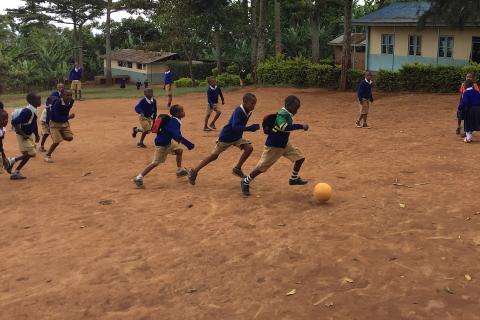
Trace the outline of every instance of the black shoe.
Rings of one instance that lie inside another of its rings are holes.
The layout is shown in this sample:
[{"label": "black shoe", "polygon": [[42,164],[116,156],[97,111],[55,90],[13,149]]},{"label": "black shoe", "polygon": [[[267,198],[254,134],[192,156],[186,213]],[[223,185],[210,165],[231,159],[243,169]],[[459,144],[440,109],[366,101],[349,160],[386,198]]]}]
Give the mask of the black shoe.
[{"label": "black shoe", "polygon": [[292,185],[304,185],[308,183],[308,181],[307,180],[303,180],[299,177],[295,179],[289,179],[289,184]]},{"label": "black shoe", "polygon": [[148,147],[144,144],[140,142],[138,142],[137,145],[138,148],[146,148]]},{"label": "black shoe", "polygon": [[362,128],[365,129],[369,129],[371,128],[367,125],[366,121],[365,124],[364,122]]},{"label": "black shoe", "polygon": [[461,129],[460,127],[457,127],[456,131],[456,135],[460,135]]},{"label": "black shoe", "polygon": [[210,124],[210,126],[209,127],[214,130],[216,130],[216,128],[215,124]]},{"label": "black shoe", "polygon": [[243,179],[240,181],[241,185],[241,190],[243,194],[243,195],[248,196],[250,196],[249,185],[244,182],[244,179]]},{"label": "black shoe", "polygon": [[136,138],[136,136],[138,132],[137,133],[137,128],[135,127],[133,127],[132,134],[132,138]]},{"label": "black shoe", "polygon": [[7,158],[7,161],[5,163],[5,169],[8,174],[11,174],[12,172],[12,170],[14,163],[11,162],[10,159]]},{"label": "black shoe", "polygon": [[245,174],[243,172],[240,168],[235,167],[232,169],[232,173],[237,176],[241,178],[245,178]]},{"label": "black shoe", "polygon": [[193,169],[189,169],[188,172],[187,178],[188,176],[188,181],[191,185],[195,185],[197,176],[197,174]]},{"label": "black shoe", "polygon": [[361,128],[362,127],[360,123],[360,121],[356,121],[355,124],[357,128]]},{"label": "black shoe", "polygon": [[22,173],[19,172],[14,172],[16,173],[12,173],[10,177],[11,180],[21,180],[26,179],[26,177],[20,174]]}]

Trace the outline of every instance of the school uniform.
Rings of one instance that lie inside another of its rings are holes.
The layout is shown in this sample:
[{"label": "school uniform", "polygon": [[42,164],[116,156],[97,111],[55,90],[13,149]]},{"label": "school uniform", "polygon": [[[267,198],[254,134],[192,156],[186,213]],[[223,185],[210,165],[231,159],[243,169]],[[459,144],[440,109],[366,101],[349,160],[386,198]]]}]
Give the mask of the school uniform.
[{"label": "school uniform", "polygon": [[166,95],[172,95],[173,87],[173,76],[170,70],[164,73],[164,82]]},{"label": "school uniform", "polygon": [[182,136],[181,129],[181,120],[173,116],[166,124],[162,126],[155,139],[155,150],[154,157],[152,163],[158,165],[165,162],[166,158],[170,154],[174,155],[177,150],[181,150],[179,143],[184,144],[190,151],[195,145]]},{"label": "school uniform", "polygon": [[244,69],[242,69],[239,73],[240,81],[240,85],[243,87],[244,86],[247,74],[246,70]]},{"label": "school uniform", "polygon": [[146,96],[139,101],[135,107],[135,111],[139,114],[139,120],[140,126],[145,134],[151,131],[153,122],[157,115],[157,103],[155,98],[149,99]]},{"label": "school uniform", "polygon": [[303,129],[303,125],[297,124],[293,124],[293,115],[287,109],[283,108],[278,112],[275,123],[275,126],[272,131],[267,137],[261,158],[257,164],[255,169],[260,171],[265,172],[282,157],[289,159],[292,163],[305,158],[300,150],[292,145],[289,141],[289,136],[291,131]]},{"label": "school uniform", "polygon": [[63,99],[57,99],[51,107],[50,117],[49,121],[50,133],[54,144],[55,143],[60,143],[65,140],[65,141],[69,141],[73,140],[73,133],[70,127],[69,119],[69,115],[70,111],[74,103],[73,99],[68,105],[64,105]]},{"label": "school uniform", "polygon": [[[459,106],[457,110],[457,119],[460,120],[464,120],[465,117],[464,113],[465,109],[461,109],[461,104],[463,96],[463,95],[467,89],[465,86],[465,82],[464,84],[463,82],[459,90],[459,91],[461,95],[460,98],[460,102]],[[478,92],[480,92],[480,90],[477,84],[475,83],[473,87],[474,90]]]},{"label": "school uniform", "polygon": [[247,123],[252,113],[251,111],[247,113],[244,108],[242,104],[235,109],[232,114],[227,124],[223,128],[220,133],[217,143],[213,152],[213,154],[219,155],[230,147],[233,146],[240,148],[244,145],[251,144],[249,140],[243,138],[243,133],[246,131],[254,132],[259,127],[254,125],[250,126],[246,126]]},{"label": "school uniform", "polygon": [[70,71],[69,75],[69,79],[71,82],[71,90],[79,91],[82,90],[81,77],[82,79],[83,72],[83,68],[74,68]]},{"label": "school uniform", "polygon": [[367,79],[363,79],[360,83],[358,87],[357,94],[360,104],[360,114],[363,115],[368,115],[370,104],[373,103],[372,86],[372,81],[368,81]]},{"label": "school uniform", "polygon": [[464,122],[464,131],[470,134],[475,131],[480,131],[480,93],[473,88],[468,88],[464,93],[462,99],[459,109],[461,109],[465,117]]},{"label": "school uniform", "polygon": [[42,135],[49,135],[50,133],[50,129],[49,124],[51,115],[51,107],[56,100],[61,99],[61,93],[57,91],[53,91],[47,99],[45,104],[45,108],[42,113],[41,115],[41,119]]},{"label": "school uniform", "polygon": [[206,115],[209,116],[213,111],[214,110],[219,110],[218,106],[219,96],[221,97],[222,103],[224,102],[224,98],[220,86],[214,86],[216,87],[209,86],[207,91],[208,107],[207,105]]},{"label": "school uniform", "polygon": [[16,136],[19,149],[22,154],[27,154],[32,157],[36,156],[35,142],[35,138],[39,138],[37,122],[38,115],[37,108],[30,105],[26,106],[28,107],[23,108],[19,114],[14,118],[13,118],[11,122],[14,127],[20,125],[20,128],[23,133],[28,136],[28,138],[24,138],[23,134],[17,133]]}]

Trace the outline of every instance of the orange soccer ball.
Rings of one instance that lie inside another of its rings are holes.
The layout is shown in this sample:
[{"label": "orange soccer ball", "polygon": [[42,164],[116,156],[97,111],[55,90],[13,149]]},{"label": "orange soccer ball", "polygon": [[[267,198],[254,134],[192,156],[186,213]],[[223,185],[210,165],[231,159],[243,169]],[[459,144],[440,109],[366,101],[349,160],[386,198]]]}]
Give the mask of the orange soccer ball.
[{"label": "orange soccer ball", "polygon": [[315,185],[313,192],[313,194],[316,200],[320,202],[324,202],[328,201],[331,197],[332,193],[332,189],[330,185],[326,183],[319,183]]}]

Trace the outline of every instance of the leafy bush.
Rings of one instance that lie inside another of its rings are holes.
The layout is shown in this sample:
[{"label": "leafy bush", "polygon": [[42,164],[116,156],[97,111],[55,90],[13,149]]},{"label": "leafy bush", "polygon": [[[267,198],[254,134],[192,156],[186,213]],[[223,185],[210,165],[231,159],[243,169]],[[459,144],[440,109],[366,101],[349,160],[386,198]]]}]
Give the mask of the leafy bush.
[{"label": "leafy bush", "polygon": [[248,85],[254,84],[254,82],[253,75],[250,73],[248,73],[245,80],[245,84]]},{"label": "leafy bush", "polygon": [[206,88],[208,86],[208,82],[205,80],[201,80],[203,81],[199,81],[198,84],[199,87],[204,87]]},{"label": "leafy bush", "polygon": [[[178,80],[178,79],[186,77],[190,77],[190,73],[189,69],[188,62],[182,61],[172,61],[168,63],[172,73],[174,80]],[[192,65],[194,79],[203,79],[211,75],[212,67],[216,65],[213,63],[196,63]]]},{"label": "leafy bush", "polygon": [[389,91],[395,91],[400,90],[400,83],[399,78],[400,80],[400,75],[398,71],[394,71],[380,70],[375,76],[375,84],[380,90]]},{"label": "leafy bush", "polygon": [[225,69],[227,73],[232,74],[239,74],[240,70],[240,67],[237,65],[236,64],[232,64],[232,65],[227,66]]},{"label": "leafy bush", "polygon": [[229,74],[221,74],[216,77],[217,82],[223,87],[238,86],[239,86],[240,80],[240,79],[239,75]]},{"label": "leafy bush", "polygon": [[328,65],[334,66],[335,65],[335,61],[333,57],[329,57],[319,60],[319,64]]},{"label": "leafy bush", "polygon": [[219,71],[217,67],[213,68],[211,71],[213,76],[216,77],[219,75]]},{"label": "leafy bush", "polygon": [[191,78],[181,78],[179,79],[174,81],[176,87],[193,87],[193,84]]}]

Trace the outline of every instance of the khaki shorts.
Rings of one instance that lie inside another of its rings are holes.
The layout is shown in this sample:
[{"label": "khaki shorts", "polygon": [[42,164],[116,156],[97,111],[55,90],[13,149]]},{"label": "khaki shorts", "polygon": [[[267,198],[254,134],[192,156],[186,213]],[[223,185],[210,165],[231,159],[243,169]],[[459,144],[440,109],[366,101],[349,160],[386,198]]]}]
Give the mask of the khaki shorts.
[{"label": "khaki shorts", "polygon": [[70,89],[73,90],[78,90],[76,91],[82,90],[82,84],[80,80],[72,80],[72,81]]},{"label": "khaki shorts", "polygon": [[156,146],[154,157],[152,163],[158,165],[165,162],[167,157],[169,154],[174,155],[177,150],[182,150],[178,144],[173,142],[166,146]]},{"label": "khaki shorts", "polygon": [[144,117],[140,115],[139,118],[140,127],[141,127],[144,133],[148,133],[151,131],[153,122],[153,119],[149,117]]},{"label": "khaki shorts", "polygon": [[255,169],[260,171],[265,172],[275,163],[283,156],[292,162],[296,162],[297,161],[305,158],[299,149],[294,147],[290,143],[289,142],[285,148],[281,148],[264,146],[264,150],[260,159],[257,164]]},{"label": "khaki shorts", "polygon": [[64,140],[69,141],[73,140],[73,132],[71,131],[69,122],[64,122],[62,123],[58,122],[50,121],[50,133],[54,144],[55,143],[60,143]]},{"label": "khaki shorts", "polygon": [[207,104],[206,115],[209,116],[211,115],[213,111],[220,111],[219,106],[218,108],[218,104],[213,104],[212,106],[208,105]]},{"label": "khaki shorts", "polygon": [[173,90],[173,86],[172,84],[169,84],[165,85],[165,91],[166,95],[172,95]]},{"label": "khaki shorts", "polygon": [[29,156],[34,157],[36,156],[35,142],[33,133],[30,135],[28,139],[24,139],[24,137],[20,135],[17,134],[17,140],[19,148],[19,149],[22,154],[27,153]]},{"label": "khaki shorts", "polygon": [[49,135],[50,133],[50,128],[46,122],[42,121],[41,123],[42,129],[42,135]]},{"label": "khaki shorts", "polygon": [[367,115],[369,111],[370,103],[370,101],[365,99],[361,99],[363,100],[360,103],[360,114],[363,115]]},{"label": "khaki shorts", "polygon": [[242,138],[238,140],[230,143],[229,143],[218,141],[213,151],[213,154],[218,155],[219,155],[225,151],[230,147],[233,146],[237,147],[241,149],[242,146],[245,145],[251,144],[252,143],[248,140]]}]

